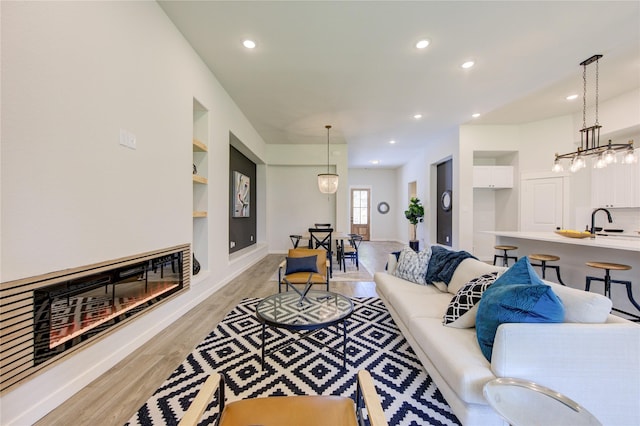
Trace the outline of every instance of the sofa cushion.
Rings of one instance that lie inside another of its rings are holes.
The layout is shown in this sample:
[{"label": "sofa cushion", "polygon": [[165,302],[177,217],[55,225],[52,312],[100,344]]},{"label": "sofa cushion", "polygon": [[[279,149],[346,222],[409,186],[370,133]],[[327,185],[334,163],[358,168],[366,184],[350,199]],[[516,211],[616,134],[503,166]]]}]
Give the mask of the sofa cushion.
[{"label": "sofa cushion", "polygon": [[483,354],[490,361],[496,330],[501,323],[559,323],[564,321],[564,308],[560,300],[549,286],[542,282],[530,265],[526,255],[517,262],[503,274],[485,291],[479,304],[476,321],[477,339]]},{"label": "sofa cushion", "polygon": [[[397,312],[403,322],[408,325],[412,318],[424,317],[437,319],[440,323],[450,301],[450,294],[437,291],[435,293],[427,294],[405,293],[393,293],[388,300]],[[426,287],[430,288],[436,289],[430,285]]]},{"label": "sofa cushion", "polygon": [[443,324],[451,327],[460,328],[470,328],[475,326],[477,307],[485,290],[496,280],[498,272],[493,272],[473,279],[458,291],[451,301],[443,318]]},{"label": "sofa cushion", "polygon": [[384,272],[374,272],[374,279],[376,286],[376,292],[391,302],[397,294],[405,293],[414,294],[414,297],[421,298],[425,295],[436,294],[442,293],[436,287],[429,285],[419,285]]},{"label": "sofa cushion", "polygon": [[545,283],[551,286],[554,292],[563,303],[565,311],[564,321],[575,323],[604,323],[608,319],[612,306],[612,300],[602,295],[592,292],[588,292],[554,283],[545,281]]},{"label": "sofa cushion", "polygon": [[433,318],[417,317],[411,320],[408,326],[410,333],[423,351],[437,369],[439,374],[463,402],[487,405],[487,403],[483,396],[482,390],[485,383],[496,378],[491,369],[490,364],[483,356],[477,343],[475,329],[471,328],[461,329],[452,328],[442,326],[441,319]]},{"label": "sofa cushion", "polygon": [[451,294],[455,294],[472,279],[488,273],[497,272],[502,273],[508,269],[505,267],[488,264],[475,259],[469,258],[462,261],[456,269],[450,281],[447,289]]},{"label": "sofa cushion", "polygon": [[425,276],[431,255],[431,248],[428,247],[417,253],[407,245],[400,254],[396,268],[393,274],[398,277],[418,284],[425,284]]},{"label": "sofa cushion", "polygon": [[390,274],[393,274],[396,268],[401,251],[395,251],[390,253],[387,257],[387,263],[385,266],[385,271]]},{"label": "sofa cushion", "polygon": [[455,271],[461,262],[468,258],[474,257],[466,251],[454,251],[438,246],[434,246],[431,248],[432,252],[425,278],[426,283],[443,283],[448,286]]}]

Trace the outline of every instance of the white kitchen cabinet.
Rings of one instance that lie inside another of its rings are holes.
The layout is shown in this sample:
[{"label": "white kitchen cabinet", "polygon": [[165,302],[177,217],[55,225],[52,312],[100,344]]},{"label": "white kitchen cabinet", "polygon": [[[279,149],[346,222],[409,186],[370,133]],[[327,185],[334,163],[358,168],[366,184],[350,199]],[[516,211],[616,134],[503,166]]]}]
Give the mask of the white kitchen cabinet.
[{"label": "white kitchen cabinet", "polygon": [[513,188],[513,166],[473,166],[473,188]]},{"label": "white kitchen cabinet", "polygon": [[616,163],[601,169],[592,169],[591,178],[591,203],[593,208],[603,207],[608,208],[636,208],[640,207],[640,163],[630,164],[622,164]]}]

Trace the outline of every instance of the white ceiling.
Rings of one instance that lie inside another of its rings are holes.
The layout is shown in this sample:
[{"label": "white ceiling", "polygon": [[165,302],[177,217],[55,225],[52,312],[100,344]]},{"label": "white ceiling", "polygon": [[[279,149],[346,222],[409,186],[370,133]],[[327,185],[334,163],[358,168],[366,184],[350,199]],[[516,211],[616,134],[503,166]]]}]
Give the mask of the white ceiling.
[{"label": "white ceiling", "polygon": [[[268,144],[326,144],[326,124],[332,124],[331,144],[347,144],[350,167],[372,167],[370,160],[380,160],[380,167],[398,167],[432,142],[454,132],[463,123],[496,124],[521,123],[582,111],[582,60],[601,53],[599,82],[600,102],[640,86],[640,1],[302,1],[158,1],[161,6]],[[595,64],[588,67],[588,104],[593,103]],[[428,37],[432,45],[421,51],[414,47],[416,41]],[[246,37],[255,40],[258,46],[250,51],[240,44]],[[477,62],[474,68],[464,71],[459,65],[470,58]],[[564,98],[573,92],[580,95],[576,101],[568,102]],[[482,117],[472,120],[471,113],[480,112]],[[412,117],[418,112],[424,116],[418,121]]]}]

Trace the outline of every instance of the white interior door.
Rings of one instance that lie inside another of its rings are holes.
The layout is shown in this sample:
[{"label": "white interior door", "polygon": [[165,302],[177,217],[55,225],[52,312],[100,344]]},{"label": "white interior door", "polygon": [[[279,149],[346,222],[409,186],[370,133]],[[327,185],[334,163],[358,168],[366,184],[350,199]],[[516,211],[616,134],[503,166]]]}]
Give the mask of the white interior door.
[{"label": "white interior door", "polygon": [[541,178],[523,179],[521,183],[521,218],[520,231],[553,231],[558,227],[563,229],[564,207],[564,180],[562,176]]}]

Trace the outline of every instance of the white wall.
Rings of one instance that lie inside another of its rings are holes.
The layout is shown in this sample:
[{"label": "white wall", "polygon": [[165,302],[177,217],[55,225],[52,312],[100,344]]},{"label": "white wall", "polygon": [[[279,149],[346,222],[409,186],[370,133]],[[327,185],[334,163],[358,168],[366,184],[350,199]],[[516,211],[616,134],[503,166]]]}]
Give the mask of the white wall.
[{"label": "white wall", "polygon": [[[403,213],[407,206],[398,204],[396,199],[397,179],[398,171],[395,169],[349,169],[349,180],[348,184],[349,188],[369,188],[371,192],[370,237],[370,241],[388,241],[397,240],[396,226],[399,221],[406,221]],[[377,209],[378,204],[383,201],[389,203],[389,212],[385,214],[379,213]]]},{"label": "white wall", "polygon": [[[473,175],[474,153],[478,151],[498,151],[502,152],[517,151],[519,146],[520,132],[519,127],[506,125],[500,126],[489,125],[479,126],[473,126],[468,125],[460,127],[460,155],[459,168],[453,172],[458,174],[460,185],[460,203],[462,207],[456,212],[460,227],[459,248],[473,253],[474,229],[474,200]],[[501,190],[497,191],[509,191],[508,194],[497,193],[493,196],[506,208],[510,206],[511,216],[502,216],[504,212],[497,213],[495,220],[506,227],[510,227],[518,223],[518,209],[516,200],[518,199],[518,190],[515,188],[511,190]],[[518,177],[518,164],[514,162],[514,174]],[[482,196],[482,192],[476,192],[477,196]],[[510,199],[497,199],[506,197]]]},{"label": "white wall", "polygon": [[[281,253],[291,247],[288,235],[305,231],[322,217],[327,217],[327,221],[335,225],[334,230],[341,231],[347,229],[349,224],[348,199],[349,195],[348,186],[349,177],[347,145],[330,145],[330,171],[339,174],[339,184],[337,194],[327,195],[320,193],[317,184],[317,174],[326,173],[327,161],[327,145],[310,145],[268,144],[267,149],[267,198],[269,202],[267,208],[267,243],[271,252]],[[303,193],[305,201],[298,205],[295,211],[289,210],[284,212],[280,205],[285,199],[288,206],[291,201],[300,199]],[[315,206],[321,209],[321,215],[314,211]],[[326,210],[328,204],[332,211]]]},{"label": "white wall", "polygon": [[336,223],[336,196],[323,194],[318,190],[317,181],[317,173],[326,173],[326,166],[269,166],[267,170],[267,177],[268,185],[266,197],[269,201],[267,209],[269,220],[268,239],[270,253],[285,253],[293,246],[289,236],[293,234],[302,235],[308,232],[308,228],[313,227],[315,223]]},{"label": "white wall", "polygon": [[[192,103],[194,97],[210,111],[209,168],[209,273],[201,272],[193,281],[190,291],[163,305],[2,395],[2,424],[30,424],[103,373],[196,304],[266,254],[266,213],[258,218],[258,245],[229,258],[228,251],[228,221],[229,131],[233,132],[260,160],[266,157],[265,145],[250,123],[155,2],[2,2],[2,61],[1,280],[6,281],[127,256],[192,241],[192,180],[191,175]],[[121,127],[137,135],[136,151],[118,145]],[[266,172],[259,167],[259,178],[264,179]],[[260,197],[257,204],[264,206],[267,201]]]},{"label": "white wall", "polygon": [[[417,185],[417,196],[423,203],[425,211],[424,222],[418,225],[418,238],[421,247],[434,244],[436,240],[436,208],[437,204],[436,183],[436,169],[437,165],[449,159],[453,159],[453,207],[454,211],[452,247],[457,248],[460,242],[459,231],[459,222],[455,220],[455,209],[460,208],[460,181],[456,172],[459,168],[458,140],[459,136],[457,130],[437,138],[425,139],[425,149],[421,152],[417,152],[409,162],[399,170],[398,179],[398,188],[396,198],[402,212],[408,207],[408,184],[415,181]],[[397,225],[397,234],[401,240],[408,243],[410,236],[408,222],[401,212]]]},{"label": "white wall", "polygon": [[[579,145],[579,130],[582,126],[582,113],[515,125],[465,125],[460,127],[460,169],[454,169],[454,175],[458,174],[461,185],[460,197],[463,208],[457,211],[460,228],[461,248],[470,251],[475,249],[472,244],[475,233],[474,223],[480,223],[474,217],[474,208],[469,209],[465,206],[474,204],[474,195],[481,196],[485,192],[472,189],[471,165],[473,164],[473,153],[477,151],[518,151],[513,190],[498,190],[494,195],[496,204],[503,207],[495,212],[496,229],[509,230],[517,230],[519,222],[519,182],[522,174],[550,172],[556,151],[561,154],[575,151]],[[609,136],[613,137],[615,142],[623,143],[637,135],[640,122],[640,90],[635,90],[600,103],[600,121],[603,126],[601,138],[601,143],[605,142]],[[570,191],[569,212],[566,216],[569,220],[565,227],[583,229],[585,217],[590,214],[590,170],[583,170],[568,177]],[[476,200],[475,205],[487,207],[483,203]],[[586,117],[593,117],[589,110]],[[621,217],[629,216],[621,213]]]},{"label": "white wall", "polygon": [[492,231],[496,229],[496,190],[485,188],[478,188],[473,190],[473,222],[474,235],[472,249],[472,253],[479,259],[484,261],[493,259],[494,250],[493,249],[495,236],[486,234],[482,231]]}]

